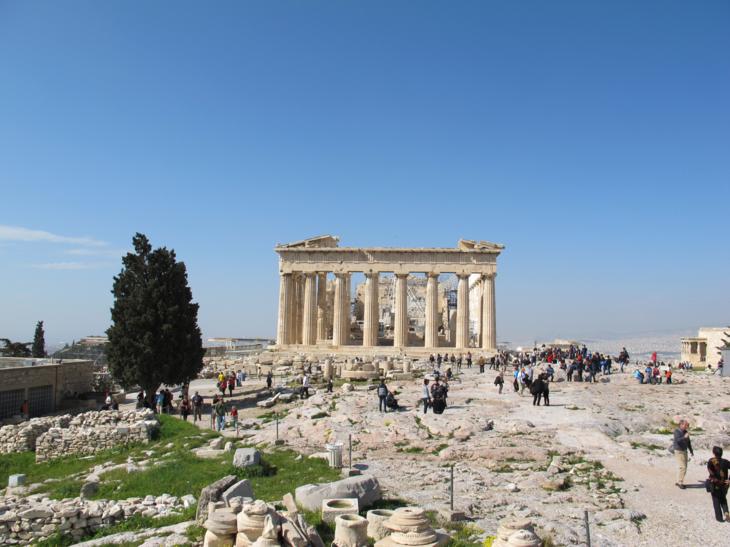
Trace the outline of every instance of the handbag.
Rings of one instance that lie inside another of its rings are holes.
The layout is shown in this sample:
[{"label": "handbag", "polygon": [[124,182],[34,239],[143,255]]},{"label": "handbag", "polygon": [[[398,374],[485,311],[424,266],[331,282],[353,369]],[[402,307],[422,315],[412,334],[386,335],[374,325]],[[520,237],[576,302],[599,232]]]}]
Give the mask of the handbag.
[{"label": "handbag", "polygon": [[712,492],[712,481],[711,483],[710,479],[706,479],[705,482],[705,488],[708,493]]}]

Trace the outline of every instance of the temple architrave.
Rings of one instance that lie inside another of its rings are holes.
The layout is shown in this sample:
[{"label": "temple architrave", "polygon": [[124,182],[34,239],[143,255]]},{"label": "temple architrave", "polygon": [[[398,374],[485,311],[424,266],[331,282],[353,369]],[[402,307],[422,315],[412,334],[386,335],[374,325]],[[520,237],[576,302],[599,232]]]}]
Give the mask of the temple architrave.
[{"label": "temple architrave", "polygon": [[[277,337],[277,349],[310,351],[319,349],[329,352],[361,350],[380,353],[415,353],[439,351],[439,330],[440,316],[438,312],[439,274],[455,274],[458,279],[456,294],[456,340],[448,347],[465,352],[475,348],[489,353],[497,350],[496,326],[495,285],[497,258],[503,249],[503,245],[482,241],[460,240],[456,248],[368,248],[338,247],[339,238],[327,235],[292,243],[276,245],[275,251],[279,256],[280,286]],[[409,331],[407,278],[412,274],[426,274],[425,327],[422,346],[409,345]],[[379,287],[381,274],[395,275],[394,320],[391,345],[380,344],[379,335]],[[351,302],[351,274],[360,272],[365,275],[362,345],[352,346],[350,335],[352,325]],[[469,300],[471,279],[480,282],[478,336],[470,336]],[[335,280],[328,283],[328,274]]]}]

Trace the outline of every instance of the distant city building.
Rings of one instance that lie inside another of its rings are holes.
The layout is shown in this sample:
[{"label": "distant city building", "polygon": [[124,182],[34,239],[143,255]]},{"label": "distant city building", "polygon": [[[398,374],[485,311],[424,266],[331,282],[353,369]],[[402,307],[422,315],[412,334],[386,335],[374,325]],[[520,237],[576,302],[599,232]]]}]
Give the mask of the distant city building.
[{"label": "distant city building", "polygon": [[681,361],[691,363],[695,366],[704,366],[711,365],[715,367],[722,357],[722,349],[725,345],[724,341],[730,334],[730,327],[704,327],[699,329],[697,337],[687,337],[681,338]]},{"label": "distant city building", "polygon": [[108,336],[88,336],[79,340],[78,344],[82,345],[91,346],[97,346],[104,345],[108,343]]},{"label": "distant city building", "polygon": [[10,358],[2,357],[0,361],[0,420],[19,415],[22,403],[27,399],[31,418],[51,413],[61,408],[61,402],[64,397],[85,393],[91,390],[94,377],[93,372],[93,360],[64,360],[24,358]]}]

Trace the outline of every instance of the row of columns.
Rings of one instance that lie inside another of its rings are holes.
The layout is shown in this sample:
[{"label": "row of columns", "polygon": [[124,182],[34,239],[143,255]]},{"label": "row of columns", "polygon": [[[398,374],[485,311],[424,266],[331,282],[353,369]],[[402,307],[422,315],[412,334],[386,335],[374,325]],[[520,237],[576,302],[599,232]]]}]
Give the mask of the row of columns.
[{"label": "row of columns", "polygon": [[[278,345],[300,344],[305,345],[315,345],[326,340],[328,322],[326,288],[326,273],[305,273],[301,274],[283,273],[280,280],[280,289],[277,340]],[[349,273],[336,273],[335,278],[332,326],[333,330],[332,346],[348,345],[350,332],[350,311],[351,277]],[[379,272],[365,273],[363,346],[374,347],[378,345],[379,318],[378,314]],[[496,349],[495,274],[489,274],[482,277],[481,311],[481,348],[491,350]],[[425,348],[438,348],[438,274],[429,273],[427,278],[425,316]],[[396,274],[394,342],[394,347],[408,347],[407,274]],[[457,289],[456,348],[469,348],[469,274],[459,274]]]}]

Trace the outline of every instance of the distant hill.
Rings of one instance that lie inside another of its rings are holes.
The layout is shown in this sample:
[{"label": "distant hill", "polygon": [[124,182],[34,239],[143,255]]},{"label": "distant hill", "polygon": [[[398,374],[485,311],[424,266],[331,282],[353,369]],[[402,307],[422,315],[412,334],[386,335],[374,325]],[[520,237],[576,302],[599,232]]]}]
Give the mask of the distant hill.
[{"label": "distant hill", "polygon": [[97,344],[93,345],[74,343],[73,345],[62,348],[52,354],[51,357],[55,359],[77,359],[92,360],[98,365],[106,365],[107,361],[105,352],[106,344]]}]

